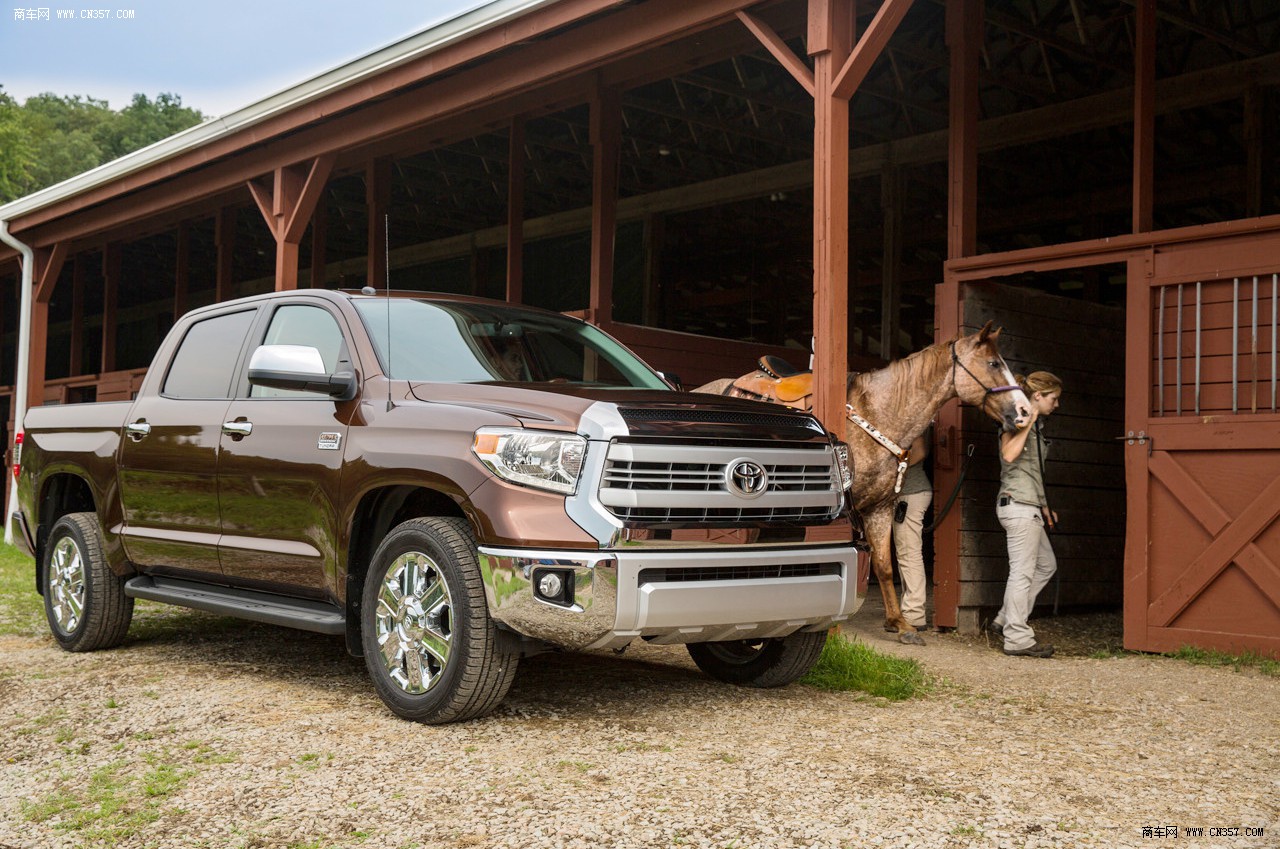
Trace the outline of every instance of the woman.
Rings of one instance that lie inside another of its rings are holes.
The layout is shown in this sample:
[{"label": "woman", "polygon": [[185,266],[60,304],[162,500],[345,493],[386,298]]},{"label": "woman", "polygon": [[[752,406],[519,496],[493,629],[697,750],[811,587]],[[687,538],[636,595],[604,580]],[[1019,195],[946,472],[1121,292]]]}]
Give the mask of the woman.
[{"label": "woman", "polygon": [[1003,652],[1008,655],[1047,658],[1055,652],[1053,646],[1039,643],[1026,621],[1038,595],[1056,571],[1056,559],[1047,534],[1057,524],[1057,515],[1049,509],[1043,481],[1044,462],[1049,444],[1042,436],[1040,420],[1050,415],[1058,408],[1063,387],[1061,380],[1050,372],[1038,371],[1016,379],[1031,402],[1031,413],[1025,426],[1012,432],[1003,432],[1000,437],[1001,473],[997,515],[1006,532],[1009,558],[1009,574],[1002,608],[991,624],[991,629],[1003,637]]}]

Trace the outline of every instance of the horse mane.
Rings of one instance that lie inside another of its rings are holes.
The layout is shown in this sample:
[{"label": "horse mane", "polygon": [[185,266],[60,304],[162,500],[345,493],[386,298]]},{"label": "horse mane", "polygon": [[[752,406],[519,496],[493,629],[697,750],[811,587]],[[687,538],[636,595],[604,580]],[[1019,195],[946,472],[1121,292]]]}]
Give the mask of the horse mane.
[{"label": "horse mane", "polygon": [[954,340],[935,343],[911,354],[904,358],[892,361],[882,368],[866,372],[850,372],[846,384],[846,396],[850,397],[855,391],[864,397],[874,383],[885,380],[899,386],[920,386],[922,374],[930,373],[936,368],[938,360],[944,358]]}]

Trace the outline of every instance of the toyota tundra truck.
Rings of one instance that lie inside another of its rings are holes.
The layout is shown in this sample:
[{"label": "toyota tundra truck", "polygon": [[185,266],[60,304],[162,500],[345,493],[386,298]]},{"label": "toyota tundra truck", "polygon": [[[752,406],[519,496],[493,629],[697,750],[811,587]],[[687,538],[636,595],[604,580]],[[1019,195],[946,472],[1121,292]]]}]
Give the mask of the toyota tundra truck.
[{"label": "toyota tundra truck", "polygon": [[505,698],[520,659],[547,650],[622,649],[634,641],[685,645],[697,666],[715,679],[756,688],[786,685],[803,675],[818,658],[829,629],[857,611],[866,588],[858,569],[862,535],[844,496],[850,482],[844,447],[808,414],[750,401],[684,393],[597,327],[560,314],[464,296],[413,293],[403,296],[309,289],[222,302],[187,314],[167,334],[134,400],[32,408],[24,420],[16,453],[17,505],[10,518],[15,539],[31,553],[52,636],[69,652],[109,648],[124,641],[137,598],[344,637],[348,652],[364,658],[377,693],[394,714],[421,722],[442,723],[484,716]]}]

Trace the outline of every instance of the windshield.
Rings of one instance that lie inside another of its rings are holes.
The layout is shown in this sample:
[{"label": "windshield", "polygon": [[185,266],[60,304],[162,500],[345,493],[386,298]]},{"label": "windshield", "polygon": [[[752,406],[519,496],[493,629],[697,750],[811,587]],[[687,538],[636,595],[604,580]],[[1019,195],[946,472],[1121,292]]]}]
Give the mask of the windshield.
[{"label": "windshield", "polygon": [[359,300],[354,302],[387,373],[393,378],[435,382],[551,382],[649,389],[670,389],[645,363],[592,325],[568,318],[497,305],[395,299]]}]

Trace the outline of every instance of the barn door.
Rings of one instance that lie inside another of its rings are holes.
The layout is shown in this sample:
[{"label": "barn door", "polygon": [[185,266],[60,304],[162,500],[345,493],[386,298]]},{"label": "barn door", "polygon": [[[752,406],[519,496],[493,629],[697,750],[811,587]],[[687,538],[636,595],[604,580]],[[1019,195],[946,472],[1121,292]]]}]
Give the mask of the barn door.
[{"label": "barn door", "polygon": [[1268,234],[1159,248],[1129,260],[1124,451],[1128,501],[1125,558],[1125,647],[1138,650],[1170,651],[1186,645],[1236,652],[1248,650],[1270,653],[1280,650],[1280,414],[1277,409],[1277,291],[1280,286],[1280,237]]}]

